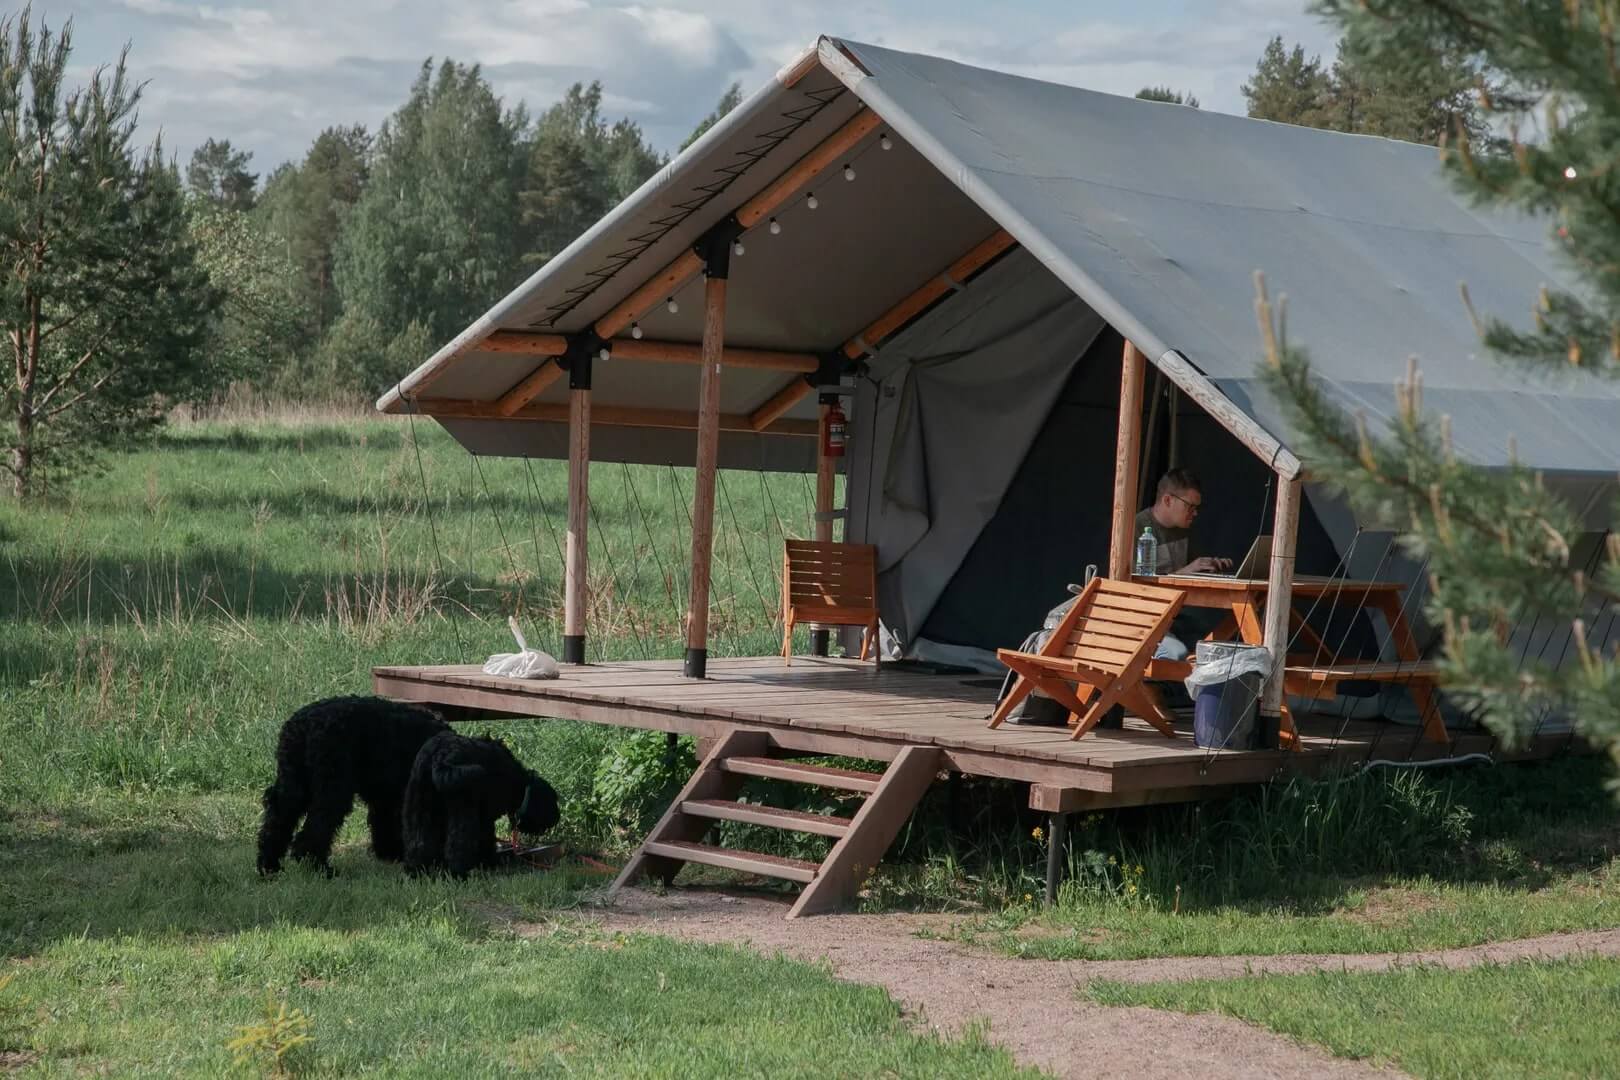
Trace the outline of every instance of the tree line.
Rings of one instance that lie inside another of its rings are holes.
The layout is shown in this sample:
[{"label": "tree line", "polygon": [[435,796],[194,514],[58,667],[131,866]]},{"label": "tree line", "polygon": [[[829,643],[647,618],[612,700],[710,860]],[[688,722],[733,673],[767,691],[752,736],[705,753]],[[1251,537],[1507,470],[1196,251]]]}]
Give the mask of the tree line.
[{"label": "tree line", "polygon": [[[144,148],[137,143],[136,112],[142,93],[122,54],[76,90],[67,87],[73,27],[52,30],[25,12],[0,24],[0,241],[11,270],[0,284],[0,319],[13,350],[14,377],[0,381],[6,447],[0,459],[16,496],[95,462],[98,452],[152,432],[175,403],[203,403],[233,383],[289,399],[376,395],[557,253],[668,161],[633,120],[605,116],[601,83],[577,84],[539,114],[501,100],[478,67],[448,59],[423,62],[400,107],[374,132],[361,125],[333,125],[316,136],[302,158],[256,175],[251,151],[224,137],[205,140],[181,171],[156,139]],[[1343,48],[1331,69],[1274,39],[1244,89],[1252,116],[1431,141],[1451,117],[1473,116],[1461,83],[1472,69],[1460,63],[1411,79]],[[741,101],[733,84],[681,149]],[[1197,107],[1197,98],[1153,86],[1137,96]]]}]

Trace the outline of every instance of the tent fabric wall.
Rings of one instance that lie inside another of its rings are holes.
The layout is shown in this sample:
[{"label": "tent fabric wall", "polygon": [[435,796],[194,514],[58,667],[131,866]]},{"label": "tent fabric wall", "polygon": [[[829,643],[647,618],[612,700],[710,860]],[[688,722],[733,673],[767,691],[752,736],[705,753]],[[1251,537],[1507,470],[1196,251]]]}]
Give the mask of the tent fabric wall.
[{"label": "tent fabric wall", "polygon": [[1104,327],[1102,320],[1028,256],[1017,252],[987,270],[966,289],[913,324],[879,354],[857,390],[848,467],[849,539],[878,545],[880,600],[887,632],[905,641],[912,637],[998,505],[1073,366]]}]

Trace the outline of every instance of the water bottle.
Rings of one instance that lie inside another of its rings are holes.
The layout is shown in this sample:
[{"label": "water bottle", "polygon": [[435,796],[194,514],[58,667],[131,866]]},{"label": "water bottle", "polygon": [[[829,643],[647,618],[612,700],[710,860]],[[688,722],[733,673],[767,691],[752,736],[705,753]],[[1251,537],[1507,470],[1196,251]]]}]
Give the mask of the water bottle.
[{"label": "water bottle", "polygon": [[1151,576],[1157,574],[1157,553],[1158,543],[1150,527],[1145,527],[1142,535],[1136,541],[1133,573],[1140,576]]}]

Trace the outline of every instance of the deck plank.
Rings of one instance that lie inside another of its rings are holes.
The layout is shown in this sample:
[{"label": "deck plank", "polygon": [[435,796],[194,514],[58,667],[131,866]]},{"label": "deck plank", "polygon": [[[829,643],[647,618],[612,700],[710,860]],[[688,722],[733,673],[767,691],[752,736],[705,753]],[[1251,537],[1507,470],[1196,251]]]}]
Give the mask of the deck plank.
[{"label": "deck plank", "polygon": [[1568,750],[1568,735],[1545,736],[1521,752],[1500,753],[1486,734],[1454,733],[1450,748],[1421,743],[1418,730],[1380,722],[1315,715],[1298,716],[1303,752],[1208,750],[1195,746],[1188,723],[1177,723],[1178,738],[1168,739],[1137,717],[1128,717],[1122,729],[1096,731],[1072,741],[1069,728],[986,726],[1000,680],[973,674],[942,675],[843,658],[796,657],[790,666],[777,657],[710,658],[707,680],[685,678],[678,660],[616,661],[565,668],[559,680],[524,681],[484,675],[479,665],[386,666],[373,671],[378,690],[424,701],[538,716],[561,715],[602,723],[711,735],[742,726],[770,731],[781,746],[890,760],[906,745],[935,745],[944,750],[948,766],[964,771],[1105,792],[1139,791],[1161,786],[1197,787],[1261,781],[1286,770],[1316,770],[1335,760],[1353,764],[1373,757],[1403,760],[1472,752],[1492,752],[1502,760],[1550,756]]}]

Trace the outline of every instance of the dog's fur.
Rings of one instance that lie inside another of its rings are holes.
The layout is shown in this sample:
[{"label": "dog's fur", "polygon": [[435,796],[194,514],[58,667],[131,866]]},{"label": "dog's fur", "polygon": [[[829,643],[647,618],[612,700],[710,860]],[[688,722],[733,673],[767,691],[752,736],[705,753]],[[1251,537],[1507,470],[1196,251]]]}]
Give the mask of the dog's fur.
[{"label": "dog's fur", "polygon": [[495,824],[499,818],[510,815],[517,830],[535,836],[555,826],[560,816],[556,792],[547,782],[521,764],[501,741],[487,737],[473,738],[447,731],[433,736],[420,748],[405,792],[403,816],[406,869],[413,874],[444,869],[456,877],[464,877],[473,870],[494,864],[496,857]]},{"label": "dog's fur", "polygon": [[302,707],[283,724],[276,747],[276,777],[263,796],[264,814],[258,841],[258,872],[276,874],[290,846],[292,856],[330,874],[329,858],[334,838],[358,797],[367,804],[372,851],[380,860],[399,861],[403,854],[401,808],[412,765],[420,748],[434,736],[450,729],[433,710],[375,697],[354,696],[325,699]]}]

